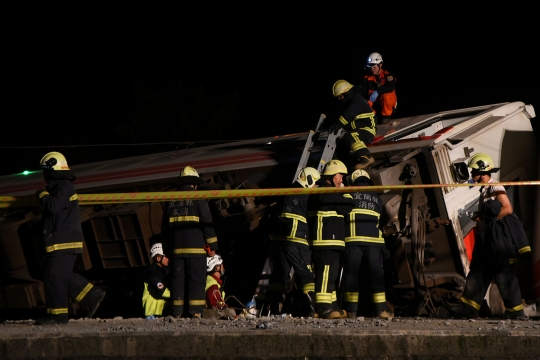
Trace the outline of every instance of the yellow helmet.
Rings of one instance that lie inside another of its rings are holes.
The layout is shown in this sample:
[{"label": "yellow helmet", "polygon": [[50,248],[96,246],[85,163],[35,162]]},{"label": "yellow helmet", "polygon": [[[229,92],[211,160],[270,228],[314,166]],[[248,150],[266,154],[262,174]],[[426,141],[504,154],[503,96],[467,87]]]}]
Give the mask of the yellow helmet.
[{"label": "yellow helmet", "polygon": [[200,185],[201,184],[205,182],[200,178],[198,173],[194,167],[190,166],[185,166],[180,173],[180,177],[178,181],[177,182],[177,186],[180,186],[188,184]]},{"label": "yellow helmet", "polygon": [[40,162],[40,166],[42,169],[65,170],[70,170],[68,166],[66,158],[62,154],[58,152],[49,152],[42,158]]},{"label": "yellow helmet", "polygon": [[311,167],[307,167],[303,169],[302,169],[299,174],[297,180],[297,182],[305,188],[312,188],[315,184],[321,177],[320,174],[315,168]]},{"label": "yellow helmet", "polygon": [[326,175],[325,176],[329,175],[331,176],[339,173],[344,174],[348,174],[347,169],[344,163],[339,160],[330,160],[326,165],[322,175]]},{"label": "yellow helmet", "polygon": [[339,80],[334,83],[333,88],[333,93],[334,97],[336,97],[349,91],[349,90],[354,86],[345,80]]},{"label": "yellow helmet", "polygon": [[364,170],[359,169],[361,170],[356,170],[352,173],[351,178],[351,182],[353,182],[357,179],[361,177],[365,177],[369,179],[370,179],[370,177],[368,173]]},{"label": "yellow helmet", "polygon": [[484,153],[479,153],[471,157],[468,163],[468,167],[484,172],[496,171],[499,169],[494,168],[494,166],[492,158],[488,155]]}]

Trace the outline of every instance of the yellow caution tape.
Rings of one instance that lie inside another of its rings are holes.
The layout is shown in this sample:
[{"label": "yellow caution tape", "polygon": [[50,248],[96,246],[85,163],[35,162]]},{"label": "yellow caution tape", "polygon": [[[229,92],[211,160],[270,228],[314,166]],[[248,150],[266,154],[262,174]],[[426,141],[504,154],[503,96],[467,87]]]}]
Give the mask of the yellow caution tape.
[{"label": "yellow caution tape", "polygon": [[[348,193],[360,191],[374,191],[406,189],[418,189],[452,187],[462,187],[485,186],[485,184],[471,183],[461,183],[459,184],[428,184],[394,185],[355,186],[341,187],[289,188],[251,189],[229,190],[208,190],[186,191],[154,192],[114,193],[92,194],[78,194],[79,205],[85,205],[118,203],[157,202],[202,199],[207,200],[225,198],[260,197],[298,195],[306,195],[326,193]],[[37,206],[38,202],[35,196],[26,196],[22,197],[4,196],[0,195],[0,207],[12,207]],[[534,181],[500,182],[496,185],[509,186],[540,185],[540,180]]]}]

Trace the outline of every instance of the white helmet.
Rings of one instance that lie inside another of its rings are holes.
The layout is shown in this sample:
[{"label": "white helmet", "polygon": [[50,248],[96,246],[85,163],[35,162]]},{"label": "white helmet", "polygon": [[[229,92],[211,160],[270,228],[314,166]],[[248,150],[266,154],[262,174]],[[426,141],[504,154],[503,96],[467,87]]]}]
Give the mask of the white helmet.
[{"label": "white helmet", "polygon": [[345,80],[339,80],[334,83],[333,88],[333,93],[334,97],[336,97],[345,93],[349,91],[353,86],[352,84],[351,84]]},{"label": "white helmet", "polygon": [[375,67],[373,66],[378,65],[382,63],[383,61],[381,54],[377,53],[378,52],[374,52],[369,55],[366,66],[368,68]]},{"label": "white helmet", "polygon": [[220,265],[224,262],[223,261],[220,255],[216,254],[216,255],[207,258],[207,272],[210,272],[214,270],[215,266]]},{"label": "white helmet", "polygon": [[356,170],[352,173],[351,178],[351,182],[353,182],[357,179],[361,177],[365,177],[369,179],[370,179],[370,177],[368,173],[364,170],[359,169],[361,170]]},{"label": "white helmet", "polygon": [[42,169],[65,170],[70,170],[68,166],[66,158],[61,153],[57,152],[49,152],[42,158],[40,162],[40,166]]},{"label": "white helmet", "polygon": [[303,169],[302,169],[299,174],[297,180],[297,182],[305,188],[312,188],[321,177],[320,174],[315,168],[311,167],[307,167]]},{"label": "white helmet", "polygon": [[156,255],[158,255],[164,256],[163,248],[161,243],[156,243],[151,247],[150,252],[150,254],[153,259]]}]

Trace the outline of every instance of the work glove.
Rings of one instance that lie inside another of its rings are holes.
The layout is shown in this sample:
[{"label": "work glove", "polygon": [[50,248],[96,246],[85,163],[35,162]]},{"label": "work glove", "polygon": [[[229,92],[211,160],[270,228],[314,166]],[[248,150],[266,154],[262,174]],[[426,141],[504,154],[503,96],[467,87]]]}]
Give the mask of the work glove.
[{"label": "work glove", "polygon": [[329,128],[329,133],[337,134],[341,127],[337,122],[335,122],[331,124]]},{"label": "work glove", "polygon": [[376,100],[378,96],[378,93],[379,92],[375,91],[371,93],[370,97],[370,101],[374,103]]}]

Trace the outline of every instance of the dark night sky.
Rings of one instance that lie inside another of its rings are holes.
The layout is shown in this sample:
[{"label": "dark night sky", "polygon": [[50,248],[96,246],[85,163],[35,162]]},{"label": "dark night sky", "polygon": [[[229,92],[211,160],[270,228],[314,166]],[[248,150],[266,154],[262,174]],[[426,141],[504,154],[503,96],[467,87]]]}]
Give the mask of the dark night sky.
[{"label": "dark night sky", "polygon": [[[394,10],[392,15],[363,16],[344,9],[333,15],[322,9],[317,13],[262,9],[214,9],[213,14],[191,9],[101,9],[82,2],[70,9],[33,9],[24,13],[13,10],[3,52],[9,66],[4,65],[6,104],[3,108],[4,139],[1,146],[7,162],[0,175],[13,173],[32,168],[47,151],[57,150],[65,153],[77,163],[102,160],[111,155],[172,150],[173,145],[122,148],[60,147],[71,145],[89,145],[126,142],[118,133],[117,126],[128,121],[143,107],[133,95],[134,84],[141,84],[162,94],[175,83],[182,82],[189,89],[198,85],[213,93],[236,93],[240,102],[234,120],[235,128],[220,129],[221,140],[253,138],[307,131],[315,126],[318,116],[332,105],[331,86],[340,77],[356,84],[364,73],[363,65],[369,53],[376,51],[382,54],[385,68],[396,74],[399,111],[396,118],[475,106],[516,101],[532,104],[540,115],[540,93],[536,88],[540,78],[538,67],[538,29],[530,15],[509,9],[491,10],[497,13],[466,13],[460,9],[439,9],[431,14],[427,10],[410,16],[414,9]],[[170,138],[171,130],[157,116],[152,126]],[[207,140],[200,131],[191,141]],[[193,120],[192,127],[196,129],[201,125]]]}]

